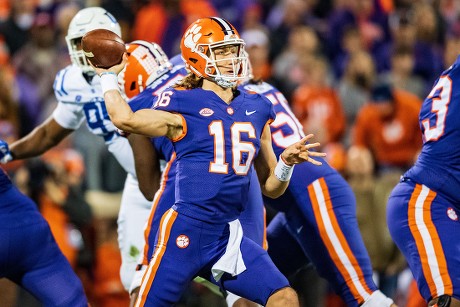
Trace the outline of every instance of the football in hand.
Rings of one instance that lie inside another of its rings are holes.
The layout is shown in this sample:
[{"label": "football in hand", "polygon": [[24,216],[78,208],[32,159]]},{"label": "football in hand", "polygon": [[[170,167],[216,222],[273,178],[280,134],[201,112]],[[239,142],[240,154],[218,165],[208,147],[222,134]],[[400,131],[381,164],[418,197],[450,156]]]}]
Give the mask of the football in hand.
[{"label": "football in hand", "polygon": [[115,65],[120,64],[123,58],[123,55],[126,51],[126,47],[124,41],[115,33],[109,30],[103,29],[96,29],[86,33],[82,38],[82,48],[86,58],[94,67],[107,69]]}]

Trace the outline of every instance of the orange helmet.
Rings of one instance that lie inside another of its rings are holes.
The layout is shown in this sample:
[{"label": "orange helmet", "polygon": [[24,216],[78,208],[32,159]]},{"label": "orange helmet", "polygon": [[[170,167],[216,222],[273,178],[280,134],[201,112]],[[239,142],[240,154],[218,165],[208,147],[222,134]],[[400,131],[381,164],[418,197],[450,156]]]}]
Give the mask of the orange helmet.
[{"label": "orange helmet", "polygon": [[[181,42],[181,54],[187,68],[198,76],[214,81],[219,85],[226,88],[235,86],[239,80],[245,80],[247,72],[247,55],[244,50],[245,43],[240,37],[236,29],[227,20],[217,17],[200,18],[190,25],[183,36]],[[232,57],[226,57],[223,59],[216,59],[214,51],[218,48],[226,47],[233,46],[237,47],[236,55]],[[227,61],[231,61],[232,65],[231,73],[222,74],[219,70],[219,65],[223,62],[227,63]]]},{"label": "orange helmet", "polygon": [[158,44],[139,40],[137,40],[127,44],[128,61],[123,71],[118,75],[120,86],[124,91],[127,98],[132,98],[140,93],[149,85],[154,81],[172,69],[172,65],[169,60],[166,54]]}]

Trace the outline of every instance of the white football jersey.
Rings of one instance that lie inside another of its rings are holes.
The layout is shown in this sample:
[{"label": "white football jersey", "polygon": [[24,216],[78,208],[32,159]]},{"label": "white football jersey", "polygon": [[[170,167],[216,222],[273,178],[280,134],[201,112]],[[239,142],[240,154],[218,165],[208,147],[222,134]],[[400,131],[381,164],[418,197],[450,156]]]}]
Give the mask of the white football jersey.
[{"label": "white football jersey", "polygon": [[95,75],[90,82],[85,79],[80,68],[75,65],[70,65],[58,72],[55,79],[53,87],[58,104],[53,113],[54,120],[60,125],[65,128],[74,130],[78,129],[85,120],[88,128],[94,134],[103,138],[108,146],[108,150],[115,156],[122,167],[129,173],[136,177],[132,150],[127,139],[119,135],[116,128],[111,121],[108,115],[105,105],[100,82],[100,77]]}]

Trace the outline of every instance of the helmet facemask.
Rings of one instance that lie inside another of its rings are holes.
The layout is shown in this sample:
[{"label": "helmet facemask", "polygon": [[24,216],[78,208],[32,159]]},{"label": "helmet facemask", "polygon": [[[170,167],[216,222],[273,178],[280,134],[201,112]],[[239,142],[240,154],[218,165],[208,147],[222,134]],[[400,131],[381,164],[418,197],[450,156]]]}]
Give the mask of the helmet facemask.
[{"label": "helmet facemask", "polygon": [[217,17],[208,17],[199,19],[190,25],[185,32],[181,41],[181,55],[186,65],[186,68],[197,76],[211,81],[216,83],[223,88],[228,88],[236,86],[239,81],[246,79],[247,69],[247,56],[244,50],[245,43],[240,37],[236,29],[227,20]]},{"label": "helmet facemask", "polygon": [[[195,52],[206,60],[206,64],[205,68],[206,78],[216,83],[223,88],[228,88],[236,86],[240,81],[246,79],[247,73],[247,63],[248,59],[244,49],[244,42],[240,39],[234,39],[230,41],[225,41],[207,45],[197,45]],[[224,72],[221,70],[229,70],[228,72]],[[231,56],[227,55],[231,52]]]},{"label": "helmet facemask", "polygon": [[95,74],[94,70],[86,58],[81,47],[81,41],[83,36],[88,32],[95,29],[106,29],[115,33],[121,37],[121,29],[116,19],[108,12],[104,9],[99,7],[90,7],[81,10],[74,16],[69,25],[67,36],[65,37],[70,57],[73,64],[79,66],[84,73]]},{"label": "helmet facemask", "polygon": [[74,38],[70,38],[66,37],[67,45],[72,63],[80,67],[81,68],[83,73],[91,73],[95,74],[95,72],[86,58],[81,46],[82,36],[81,36]]}]

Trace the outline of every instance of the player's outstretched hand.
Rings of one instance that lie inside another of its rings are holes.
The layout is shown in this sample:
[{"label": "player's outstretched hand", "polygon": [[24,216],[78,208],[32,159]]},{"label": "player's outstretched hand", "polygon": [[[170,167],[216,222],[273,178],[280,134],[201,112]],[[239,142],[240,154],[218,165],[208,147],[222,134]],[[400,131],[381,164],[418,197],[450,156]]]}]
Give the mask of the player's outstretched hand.
[{"label": "player's outstretched hand", "polygon": [[309,134],[303,138],[299,141],[291,145],[285,149],[281,155],[284,162],[288,165],[293,165],[302,163],[306,161],[316,165],[322,165],[322,163],[312,158],[313,157],[325,157],[327,153],[318,152],[314,151],[310,151],[310,149],[320,146],[320,143],[316,142],[317,143],[307,143],[309,139],[310,139],[315,135]]},{"label": "player's outstretched hand", "polygon": [[0,140],[0,163],[4,164],[12,160],[13,160],[12,154],[11,153],[9,149],[8,143],[2,140]]},{"label": "player's outstretched hand", "polygon": [[128,57],[126,52],[125,54],[124,52],[123,58],[120,64],[118,64],[106,69],[104,68],[98,68],[93,65],[92,64],[90,61],[88,61],[93,68],[99,76],[104,73],[114,73],[117,75],[123,70],[127,62]]}]

